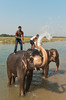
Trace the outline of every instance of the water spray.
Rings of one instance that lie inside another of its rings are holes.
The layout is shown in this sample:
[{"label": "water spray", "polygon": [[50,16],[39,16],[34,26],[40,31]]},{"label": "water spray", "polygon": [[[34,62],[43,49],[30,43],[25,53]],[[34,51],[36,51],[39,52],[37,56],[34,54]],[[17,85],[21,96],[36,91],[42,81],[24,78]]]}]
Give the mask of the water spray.
[{"label": "water spray", "polygon": [[38,47],[42,44],[42,40],[45,36],[48,40],[52,39],[52,34],[51,34],[47,32],[44,32],[46,33],[41,34],[38,39],[37,43]]},{"label": "water spray", "polygon": [[46,32],[40,35],[38,40],[37,43],[38,47],[39,47],[41,52],[42,52],[43,57],[43,61],[41,67],[42,65],[42,67],[47,65],[48,58],[46,50],[41,46],[42,42],[42,40],[45,36],[49,41],[52,37],[53,36],[49,33]]}]

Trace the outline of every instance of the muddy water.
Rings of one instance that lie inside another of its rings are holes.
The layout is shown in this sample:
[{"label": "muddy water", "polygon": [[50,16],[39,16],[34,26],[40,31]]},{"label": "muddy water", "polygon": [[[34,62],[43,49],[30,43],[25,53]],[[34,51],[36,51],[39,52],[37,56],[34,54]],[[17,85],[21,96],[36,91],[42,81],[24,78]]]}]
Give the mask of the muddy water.
[{"label": "muddy water", "polygon": [[[50,42],[48,43],[44,43],[44,48],[48,49],[52,48],[56,48],[59,52],[60,56],[60,64],[59,71],[56,73],[54,73],[55,68],[56,68],[54,63],[51,63],[50,65],[50,69],[48,79],[44,79],[43,74],[42,76],[42,71],[38,72],[34,71],[34,74],[31,86],[29,92],[24,96],[26,97],[19,97],[19,84],[17,80],[16,79],[16,84],[11,86],[12,87],[7,87],[7,78],[6,63],[7,56],[12,52],[13,52],[14,46],[13,44],[0,44],[0,100],[66,100],[66,42]],[[26,49],[31,46],[29,44],[25,44],[25,48],[23,49]],[[19,47],[18,48],[19,50]]]}]

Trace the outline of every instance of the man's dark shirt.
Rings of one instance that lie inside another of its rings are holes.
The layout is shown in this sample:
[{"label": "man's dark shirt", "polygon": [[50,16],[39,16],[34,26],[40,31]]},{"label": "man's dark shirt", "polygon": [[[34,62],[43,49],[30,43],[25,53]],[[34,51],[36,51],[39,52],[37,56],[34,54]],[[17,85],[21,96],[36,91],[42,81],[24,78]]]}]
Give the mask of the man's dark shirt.
[{"label": "man's dark shirt", "polygon": [[16,31],[16,35],[17,37],[21,37],[23,35],[23,31]]}]

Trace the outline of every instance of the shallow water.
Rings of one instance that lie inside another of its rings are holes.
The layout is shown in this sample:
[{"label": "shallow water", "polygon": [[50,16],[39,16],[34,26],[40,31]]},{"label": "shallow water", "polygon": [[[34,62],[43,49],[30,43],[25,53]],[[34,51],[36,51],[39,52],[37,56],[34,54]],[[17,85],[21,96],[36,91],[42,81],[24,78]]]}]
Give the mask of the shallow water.
[{"label": "shallow water", "polygon": [[[47,79],[44,79],[43,74],[42,76],[42,71],[39,72],[35,71],[34,70],[34,74],[31,86],[29,92],[24,96],[26,97],[19,97],[19,84],[17,80],[16,79],[16,84],[11,86],[12,87],[8,87],[7,84],[8,81],[7,76],[6,64],[6,60],[9,54],[13,52],[14,46],[13,44],[0,44],[0,100],[60,100],[58,99],[62,100],[66,100],[66,44],[65,40],[64,42],[59,41],[57,42],[53,42],[45,43],[44,42],[43,47],[47,49],[54,48],[56,48],[58,50],[60,57],[60,64],[59,71],[56,73],[54,73],[54,71],[56,67],[55,68],[55,63],[51,63],[50,65],[50,69],[49,74]],[[30,46],[29,42],[28,44],[27,42],[24,47],[24,49],[28,49]],[[19,50],[19,45],[18,48]]]}]

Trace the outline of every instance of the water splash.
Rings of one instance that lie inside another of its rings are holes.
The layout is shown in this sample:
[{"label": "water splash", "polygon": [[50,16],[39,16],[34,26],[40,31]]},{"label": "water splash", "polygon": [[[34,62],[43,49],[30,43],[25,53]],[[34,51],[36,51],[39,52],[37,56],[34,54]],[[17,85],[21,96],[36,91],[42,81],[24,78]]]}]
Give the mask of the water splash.
[{"label": "water splash", "polygon": [[42,40],[45,36],[48,40],[52,39],[52,34],[47,32],[44,33],[39,36],[38,42],[37,40],[37,44],[39,47],[42,43]]}]

